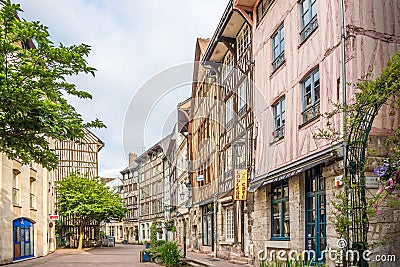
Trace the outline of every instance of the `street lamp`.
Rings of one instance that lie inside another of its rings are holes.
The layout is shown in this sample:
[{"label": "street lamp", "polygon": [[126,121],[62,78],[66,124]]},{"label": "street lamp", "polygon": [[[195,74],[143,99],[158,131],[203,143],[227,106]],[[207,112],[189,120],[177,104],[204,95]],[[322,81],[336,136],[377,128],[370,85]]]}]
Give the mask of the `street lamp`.
[{"label": "street lamp", "polygon": [[[186,258],[187,246],[187,240],[186,234],[187,236],[186,229],[186,221],[185,217],[181,214],[183,218],[183,229],[184,227],[183,236],[184,254],[184,258]],[[185,182],[185,185],[188,190],[187,193],[188,193],[185,207],[188,209],[190,208],[191,190],[192,189],[190,181],[189,182]],[[181,194],[182,200],[183,200],[185,194],[183,191]],[[179,214],[179,209],[178,212]]]},{"label": "street lamp", "polygon": [[[137,199],[137,209],[138,223],[138,227],[137,236],[138,244],[140,241],[140,212],[139,214],[140,208],[140,186],[138,178],[136,180],[138,194]],[[128,168],[131,174],[132,178],[133,180],[134,178],[134,171],[137,170],[138,166],[139,165],[135,162],[131,163]]]}]

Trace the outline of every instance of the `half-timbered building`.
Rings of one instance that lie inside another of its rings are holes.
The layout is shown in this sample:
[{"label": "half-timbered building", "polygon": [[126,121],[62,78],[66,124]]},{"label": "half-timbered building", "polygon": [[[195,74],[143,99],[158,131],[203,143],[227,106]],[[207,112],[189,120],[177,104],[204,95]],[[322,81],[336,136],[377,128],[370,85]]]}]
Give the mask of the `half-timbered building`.
[{"label": "half-timbered building", "polygon": [[[217,179],[217,212],[216,216],[217,220],[216,255],[221,258],[225,258],[240,262],[247,261],[241,256],[247,256],[249,240],[247,222],[247,185],[241,185],[240,178],[244,171],[245,184],[247,184],[247,177],[252,174],[253,118],[252,106],[253,90],[252,80],[254,63],[252,57],[252,9],[237,5],[234,1],[229,1],[226,9],[202,59],[202,64],[206,67],[215,72],[215,81],[220,89],[217,97],[220,107],[217,120],[213,121],[217,129],[217,146],[218,150]],[[244,191],[239,198],[240,190]]]},{"label": "half-timbered building", "polygon": [[[98,176],[98,154],[104,145],[103,141],[102,141],[89,130],[85,129],[85,136],[79,140],[70,141],[72,140],[54,140],[54,149],[58,157],[59,164],[55,171],[55,181],[58,181],[74,173],[91,178]],[[60,219],[58,230],[59,237],[58,244],[60,246],[64,246],[77,247],[79,238],[79,228],[73,217],[63,218]],[[100,239],[99,234],[99,222],[94,221],[86,227],[83,241],[83,245],[86,246],[98,245]],[[57,210],[57,205],[55,202],[55,210]]]},{"label": "half-timbered building", "polygon": [[[343,188],[339,182],[343,174],[343,157],[332,152],[331,143],[314,138],[314,134],[328,126],[338,132],[342,129],[343,121],[339,114],[330,120],[320,115],[333,110],[333,103],[344,103],[344,89],[347,94],[346,103],[352,102],[356,88],[343,82],[356,83],[370,71],[377,75],[391,56],[400,49],[400,34],[399,21],[400,7],[398,1],[330,1],[308,0],[294,1],[272,0],[236,0],[236,5],[245,6],[252,11],[253,25],[253,40],[252,51],[254,62],[254,81],[258,97],[254,97],[255,134],[256,138],[255,171],[249,190],[254,192],[254,200],[249,206],[250,258],[258,262],[262,251],[294,250],[300,252],[307,250],[315,252],[315,257],[312,261],[325,261],[332,267],[332,262],[323,251],[329,248],[337,248],[338,235],[335,230],[332,200]],[[398,126],[399,116],[388,118],[388,107],[383,107],[371,128],[371,144],[380,151],[379,145]],[[369,228],[380,233],[372,237],[375,241],[393,234],[399,236],[391,230],[381,230],[374,221]],[[344,46],[341,46],[341,2],[344,8],[343,16],[345,33]],[[383,246],[385,253],[398,253],[399,249],[390,242]],[[366,176],[374,176],[369,165]],[[388,217],[387,223],[399,223]],[[372,196],[374,191],[367,189],[367,195]],[[337,147],[342,147],[342,142],[336,142]]]}]

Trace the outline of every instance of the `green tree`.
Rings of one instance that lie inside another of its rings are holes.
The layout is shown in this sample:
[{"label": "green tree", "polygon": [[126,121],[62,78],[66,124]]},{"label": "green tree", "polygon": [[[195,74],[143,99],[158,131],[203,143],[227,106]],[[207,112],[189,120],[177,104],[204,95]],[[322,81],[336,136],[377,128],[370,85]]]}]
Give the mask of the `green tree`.
[{"label": "green tree", "polygon": [[57,157],[49,144],[51,139],[66,140],[77,140],[83,137],[85,127],[101,128],[105,125],[97,119],[86,124],[79,113],[67,101],[65,96],[70,95],[85,99],[93,98],[88,92],[78,90],[75,84],[68,82],[67,78],[82,73],[94,75],[95,68],[88,66],[86,59],[90,52],[90,47],[85,44],[66,46],[61,44],[56,47],[49,38],[48,28],[39,22],[29,22],[18,18],[17,14],[22,11],[20,5],[14,4],[9,0],[0,0],[1,7],[0,12],[0,37],[0,151],[5,153],[9,158],[22,160],[24,164],[34,161],[50,169],[57,167]]},{"label": "green tree", "polygon": [[123,206],[121,197],[116,193],[110,191],[108,186],[102,183],[96,178],[90,178],[79,176],[75,174],[71,174],[70,176],[58,181],[56,187],[58,195],[57,201],[58,211],[61,216],[72,216],[78,220],[80,232],[78,249],[82,249],[82,242],[84,229],[88,224],[89,222],[94,220],[99,222],[110,218],[121,219],[127,211]]}]

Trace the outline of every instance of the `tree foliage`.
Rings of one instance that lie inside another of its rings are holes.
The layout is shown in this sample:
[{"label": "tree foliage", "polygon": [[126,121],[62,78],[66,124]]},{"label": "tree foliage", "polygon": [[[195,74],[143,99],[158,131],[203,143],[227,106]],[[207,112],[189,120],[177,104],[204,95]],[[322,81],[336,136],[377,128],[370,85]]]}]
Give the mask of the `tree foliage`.
[{"label": "tree foliage", "polygon": [[78,248],[82,247],[83,230],[88,223],[94,220],[99,222],[110,218],[121,219],[127,211],[123,206],[121,197],[116,193],[110,191],[108,186],[102,183],[96,178],[90,178],[79,176],[75,174],[71,174],[70,176],[58,181],[56,187],[58,195],[57,200],[58,213],[62,216],[72,216],[79,221],[80,231],[79,245]]},{"label": "tree foliage", "polygon": [[68,77],[75,76],[81,73],[94,75],[96,69],[89,66],[86,60],[90,52],[90,47],[85,44],[67,46],[61,45],[55,46],[50,39],[47,27],[38,22],[29,22],[18,18],[17,13],[22,12],[20,5],[14,4],[9,0],[0,0],[0,4],[4,7],[0,9],[0,145],[0,151],[4,152],[10,159],[18,159],[26,163],[34,161],[50,169],[57,167],[57,157],[50,147],[49,140],[53,139],[64,140],[75,140],[84,137],[84,127],[104,127],[103,123],[97,119],[85,124],[81,115],[67,101],[65,96],[70,95],[85,99],[93,98],[88,92],[78,90],[75,84],[68,81]]}]

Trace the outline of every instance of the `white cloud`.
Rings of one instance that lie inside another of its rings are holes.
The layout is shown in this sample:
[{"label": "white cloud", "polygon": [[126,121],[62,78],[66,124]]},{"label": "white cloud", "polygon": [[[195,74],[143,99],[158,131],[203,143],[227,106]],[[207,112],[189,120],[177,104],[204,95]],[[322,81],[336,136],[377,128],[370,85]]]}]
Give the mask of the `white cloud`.
[{"label": "white cloud", "polygon": [[[108,128],[93,131],[107,144],[100,153],[100,162],[99,167],[100,175],[105,176],[118,177],[120,172],[127,164],[123,154],[122,135],[124,116],[130,101],[135,91],[149,78],[166,68],[193,60],[196,37],[212,37],[228,0],[204,0],[200,1],[192,0],[171,0],[167,1],[151,0],[146,1],[140,0],[59,0],[55,1],[43,0],[18,0],[24,12],[20,15],[27,20],[37,20],[49,27],[51,38],[55,44],[61,43],[68,45],[86,43],[92,46],[92,52],[88,61],[93,66],[98,69],[95,79],[89,76],[80,76],[74,79],[80,88],[90,91],[93,95],[93,101],[72,100],[74,104],[87,120],[98,117],[104,121]],[[160,136],[159,130],[155,126],[150,136]],[[190,94],[169,105],[174,106]],[[131,148],[139,152],[140,148]]]}]

